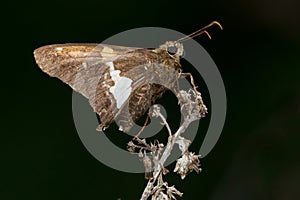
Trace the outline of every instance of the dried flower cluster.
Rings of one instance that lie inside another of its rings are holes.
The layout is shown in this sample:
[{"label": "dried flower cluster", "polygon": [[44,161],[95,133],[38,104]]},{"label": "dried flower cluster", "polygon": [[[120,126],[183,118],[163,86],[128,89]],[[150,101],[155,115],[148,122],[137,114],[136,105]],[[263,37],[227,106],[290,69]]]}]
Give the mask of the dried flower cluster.
[{"label": "dried flower cluster", "polygon": [[176,166],[175,167],[174,172],[176,172],[181,175],[181,178],[184,179],[188,172],[193,170],[197,172],[198,174],[201,170],[201,168],[199,168],[200,164],[199,155],[193,155],[195,154],[187,151],[185,154],[183,154],[181,158],[177,160]]},{"label": "dried flower cluster", "polygon": [[178,130],[173,134],[165,118],[161,113],[159,105],[154,105],[151,110],[150,113],[152,117],[158,117],[162,120],[162,124],[166,127],[169,133],[168,141],[166,145],[158,141],[148,144],[145,139],[141,139],[136,137],[128,143],[128,150],[132,152],[139,152],[139,157],[142,158],[145,168],[145,176],[149,180],[145,189],[141,197],[141,200],[147,200],[150,196],[152,200],[169,200],[176,199],[176,196],[180,196],[184,195],[173,186],[169,187],[167,182],[163,181],[163,176],[170,171],[163,167],[165,162],[170,155],[175,144],[177,144],[181,152],[181,156],[177,161],[174,171],[180,174],[181,178],[184,179],[188,173],[192,171],[201,172],[199,156],[187,150],[191,142],[191,141],[181,136],[181,135],[187,128],[191,122],[201,119],[207,113],[207,109],[202,100],[201,94],[195,88],[188,91],[180,90],[177,95],[181,108],[181,112],[183,116],[183,121]]}]

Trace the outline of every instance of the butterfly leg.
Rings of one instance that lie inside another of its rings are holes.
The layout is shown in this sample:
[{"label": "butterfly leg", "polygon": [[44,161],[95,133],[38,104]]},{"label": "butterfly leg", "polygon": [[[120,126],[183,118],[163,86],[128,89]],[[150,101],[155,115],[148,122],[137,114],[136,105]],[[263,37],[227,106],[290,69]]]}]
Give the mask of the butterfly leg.
[{"label": "butterfly leg", "polygon": [[189,77],[190,79],[190,81],[192,85],[195,92],[197,91],[198,86],[195,85],[194,80],[194,79],[191,73],[180,73],[180,78],[184,78]]},{"label": "butterfly leg", "polygon": [[140,137],[139,136],[143,131],[147,125],[147,124],[149,120],[149,115],[147,115],[147,117],[142,128],[141,129],[134,137],[136,138]]}]

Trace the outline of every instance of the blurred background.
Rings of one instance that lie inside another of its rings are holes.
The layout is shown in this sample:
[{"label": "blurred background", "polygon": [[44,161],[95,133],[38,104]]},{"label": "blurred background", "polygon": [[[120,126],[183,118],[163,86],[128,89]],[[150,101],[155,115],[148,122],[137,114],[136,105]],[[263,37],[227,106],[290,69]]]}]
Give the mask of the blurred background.
[{"label": "blurred background", "polygon": [[[250,199],[265,200],[300,199],[300,169],[299,150],[300,132],[300,68],[299,53],[300,41],[299,12],[300,2],[295,0],[275,1],[268,0],[224,1],[110,1],[91,0],[81,1],[71,0],[33,1],[7,1],[2,3],[2,38],[1,49],[2,65],[1,90],[2,94],[0,156],[1,160],[0,199],[139,199],[146,184],[143,174],[131,174],[119,172],[104,165],[91,156],[81,142],[74,126],[72,115],[72,89],[58,80],[51,78],[40,70],[35,63],[32,52],[36,48],[45,44],[75,42],[100,42],[113,35],[129,29],[148,26],[169,28],[188,34],[204,26],[213,20],[217,20],[224,26],[224,32],[212,27],[211,32],[212,40],[202,37],[195,38],[209,53],[219,68],[225,84],[228,102],[226,122],[221,137],[212,152],[201,160],[203,170],[201,174],[190,173],[183,182],[179,176],[167,175],[169,184],[173,184],[185,194],[179,199],[242,200]],[[199,141],[194,141],[191,147],[193,151],[198,151],[204,136],[199,133]]]}]

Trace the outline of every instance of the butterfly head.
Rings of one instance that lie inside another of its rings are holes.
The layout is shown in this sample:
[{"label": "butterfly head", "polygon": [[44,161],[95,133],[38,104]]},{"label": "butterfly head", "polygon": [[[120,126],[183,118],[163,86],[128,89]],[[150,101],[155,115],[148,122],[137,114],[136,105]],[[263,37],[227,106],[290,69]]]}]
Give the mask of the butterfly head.
[{"label": "butterfly head", "polygon": [[183,53],[184,51],[182,43],[181,43],[177,41],[168,41],[166,42],[158,48],[161,50],[162,50],[166,51],[171,57],[179,58],[178,59],[183,56]]}]

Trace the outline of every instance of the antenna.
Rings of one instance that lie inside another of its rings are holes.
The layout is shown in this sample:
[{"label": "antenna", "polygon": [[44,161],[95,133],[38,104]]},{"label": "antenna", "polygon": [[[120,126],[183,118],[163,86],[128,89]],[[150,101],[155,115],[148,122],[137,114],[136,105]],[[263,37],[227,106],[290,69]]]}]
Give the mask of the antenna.
[{"label": "antenna", "polygon": [[219,22],[215,21],[214,21],[204,27],[184,37],[179,39],[179,40],[176,41],[179,42],[183,42],[187,40],[191,39],[198,36],[202,34],[206,34],[209,38],[210,40],[211,38],[210,34],[205,30],[214,25],[217,25],[222,31],[223,29],[223,28]]}]

